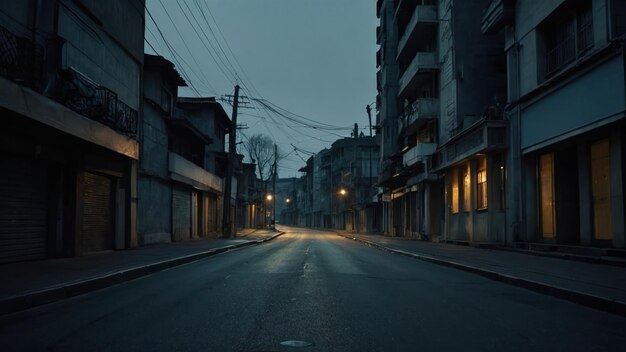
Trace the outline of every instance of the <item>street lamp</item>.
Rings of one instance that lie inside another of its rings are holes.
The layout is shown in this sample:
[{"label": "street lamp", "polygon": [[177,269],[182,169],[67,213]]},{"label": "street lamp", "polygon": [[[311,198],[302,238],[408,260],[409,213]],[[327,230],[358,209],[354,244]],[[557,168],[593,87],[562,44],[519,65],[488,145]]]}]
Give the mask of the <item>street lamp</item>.
[{"label": "street lamp", "polygon": [[286,203],[290,203],[291,199],[290,198],[286,198],[285,202],[286,200]]},{"label": "street lamp", "polygon": [[[269,218],[270,221],[271,219],[271,217],[274,210],[272,206],[271,212],[270,210],[266,210],[265,215],[266,225]],[[267,193],[265,198],[266,198],[267,203],[271,203],[273,199],[273,195],[271,193]],[[269,208],[269,205],[268,207],[265,208]]]},{"label": "street lamp", "polygon": [[343,196],[344,196],[348,193],[347,192],[343,187],[341,190],[340,188],[339,194]]}]

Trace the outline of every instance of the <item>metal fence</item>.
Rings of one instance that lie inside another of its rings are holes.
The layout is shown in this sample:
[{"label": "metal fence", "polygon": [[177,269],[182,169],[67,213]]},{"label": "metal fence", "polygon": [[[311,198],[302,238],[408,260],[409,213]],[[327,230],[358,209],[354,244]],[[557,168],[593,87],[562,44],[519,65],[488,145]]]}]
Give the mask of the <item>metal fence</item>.
[{"label": "metal fence", "polygon": [[18,36],[0,25],[0,75],[7,77],[10,79],[28,84],[33,85],[41,74],[43,58],[43,48],[35,44],[28,38]]},{"label": "metal fence", "polygon": [[61,77],[63,82],[62,86],[61,103],[80,114],[87,117],[102,123],[120,132],[133,136],[137,135],[138,115],[137,111],[133,109],[119,99],[116,93],[105,87],[99,86],[75,70],[67,69],[62,71]]}]

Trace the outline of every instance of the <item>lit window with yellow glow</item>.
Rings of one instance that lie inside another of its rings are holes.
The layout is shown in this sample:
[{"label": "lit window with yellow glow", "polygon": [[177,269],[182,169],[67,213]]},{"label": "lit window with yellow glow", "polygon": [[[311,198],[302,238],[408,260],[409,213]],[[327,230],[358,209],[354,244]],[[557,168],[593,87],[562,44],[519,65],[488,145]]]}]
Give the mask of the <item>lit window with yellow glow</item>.
[{"label": "lit window with yellow glow", "polygon": [[457,169],[453,169],[452,171],[451,190],[451,212],[455,214],[459,212],[459,183]]},{"label": "lit window with yellow glow", "polygon": [[469,164],[468,166],[464,168],[463,175],[463,210],[467,212],[471,211],[471,195],[470,191],[471,183]]},{"label": "lit window with yellow glow", "polygon": [[482,168],[477,171],[477,209],[486,209],[488,205],[487,200],[487,176],[486,169]]}]

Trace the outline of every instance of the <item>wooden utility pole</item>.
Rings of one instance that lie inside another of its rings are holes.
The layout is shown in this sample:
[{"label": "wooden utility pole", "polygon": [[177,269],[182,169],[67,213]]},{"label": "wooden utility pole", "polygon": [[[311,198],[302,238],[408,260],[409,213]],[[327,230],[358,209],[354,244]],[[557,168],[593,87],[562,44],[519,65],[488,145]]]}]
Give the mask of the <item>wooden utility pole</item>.
[{"label": "wooden utility pole", "polygon": [[275,224],[276,200],[277,195],[276,194],[276,189],[277,167],[277,157],[278,155],[277,150],[277,146],[278,145],[274,144],[274,152],[273,181],[272,191],[273,195],[272,202],[272,226],[273,230],[275,228]]},{"label": "wooden utility pole", "polygon": [[[373,185],[372,184],[372,147],[370,146],[368,147],[369,151],[369,177],[370,183],[369,181],[370,187],[370,192],[372,192]],[[368,106],[367,104],[366,109],[368,115],[369,123],[369,127],[370,137],[372,137],[372,126],[371,113],[371,109],[369,105]]]},{"label": "wooden utility pole", "polygon": [[232,123],[229,133],[229,149],[227,171],[224,190],[223,228],[223,236],[228,238],[236,236],[236,230],[233,225],[231,208],[232,179],[234,172],[234,165],[236,158],[236,141],[237,119],[237,115],[240,86],[236,84],[233,104]]}]

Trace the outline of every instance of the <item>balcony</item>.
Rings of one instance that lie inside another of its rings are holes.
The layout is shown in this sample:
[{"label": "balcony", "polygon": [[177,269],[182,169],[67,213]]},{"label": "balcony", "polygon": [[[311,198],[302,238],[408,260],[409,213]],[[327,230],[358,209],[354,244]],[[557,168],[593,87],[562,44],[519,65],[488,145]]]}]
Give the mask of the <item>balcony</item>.
[{"label": "balcony", "polygon": [[437,143],[418,143],[413,147],[405,152],[403,155],[403,165],[408,166],[408,167],[412,166],[418,162],[424,161],[427,156],[434,154],[437,148]]},{"label": "balcony", "polygon": [[435,52],[418,52],[399,79],[399,96],[406,96],[408,92],[413,90],[418,84],[422,80],[426,77],[428,73],[439,68],[437,53]]},{"label": "balcony", "polygon": [[422,98],[416,100],[413,104],[405,109],[403,116],[403,122],[400,126],[400,132],[411,127],[418,127],[422,125],[422,123],[432,119],[436,119],[439,115],[439,98]]},{"label": "balcony", "polygon": [[177,154],[169,151],[169,171],[172,179],[192,186],[199,189],[207,191],[222,192],[222,179],[215,175],[198,166],[192,162]]},{"label": "balcony", "polygon": [[61,93],[59,97],[59,102],[76,112],[84,116],[108,126],[119,132],[131,136],[136,136],[137,132],[138,118],[138,113],[120,100],[114,92],[105,87],[100,86],[78,72],[70,68],[61,71]]},{"label": "balcony", "polygon": [[43,48],[35,44],[28,38],[17,36],[4,27],[0,26],[0,75],[4,76],[13,81],[33,87],[41,75],[43,64]]},{"label": "balcony", "polygon": [[513,23],[515,15],[515,0],[492,0],[488,6],[484,10],[483,17],[481,23],[481,30],[483,34],[492,34],[502,29],[505,25]]},{"label": "balcony", "polygon": [[437,168],[440,170],[444,169],[469,157],[478,153],[483,153],[506,150],[509,144],[508,135],[508,121],[504,120],[492,120],[487,118],[483,118],[461,131],[442,146],[440,164]]},{"label": "balcony", "polygon": [[398,45],[398,58],[402,59],[416,52],[418,47],[425,47],[432,43],[436,43],[438,38],[437,35],[437,26],[438,22],[437,13],[437,7],[430,5],[417,5],[403,33],[400,38]]}]

